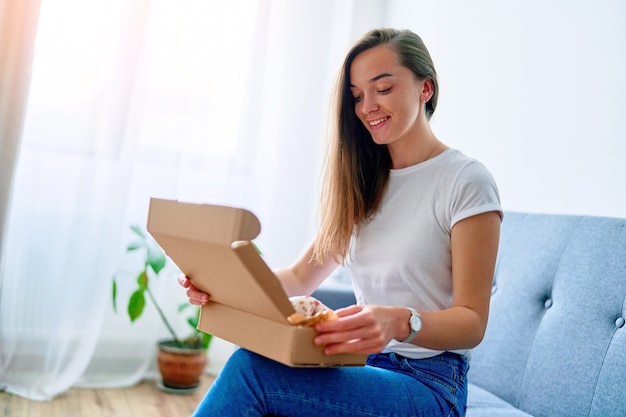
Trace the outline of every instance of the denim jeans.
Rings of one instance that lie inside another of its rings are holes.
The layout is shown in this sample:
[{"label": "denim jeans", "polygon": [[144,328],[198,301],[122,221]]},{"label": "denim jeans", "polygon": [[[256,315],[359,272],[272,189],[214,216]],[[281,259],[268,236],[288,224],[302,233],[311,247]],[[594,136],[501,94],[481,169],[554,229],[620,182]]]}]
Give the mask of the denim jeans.
[{"label": "denim jeans", "polygon": [[427,359],[408,359],[394,353],[370,355],[366,367],[326,368],[291,368],[243,349],[238,349],[232,356],[194,413],[194,417],[215,416],[226,417],[267,416],[300,417],[397,416],[450,417],[464,415],[467,395],[466,375],[469,363],[462,356],[449,352]]}]

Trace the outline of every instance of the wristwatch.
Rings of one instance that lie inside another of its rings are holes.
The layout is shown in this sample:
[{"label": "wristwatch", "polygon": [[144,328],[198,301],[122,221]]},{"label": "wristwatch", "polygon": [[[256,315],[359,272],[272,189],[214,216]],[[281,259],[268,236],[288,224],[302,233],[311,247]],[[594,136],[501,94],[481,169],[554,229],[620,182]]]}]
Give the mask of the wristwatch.
[{"label": "wristwatch", "polygon": [[410,332],[407,338],[402,341],[402,343],[410,343],[420,331],[422,327],[422,322],[421,317],[417,311],[413,308],[407,307],[411,314],[409,321]]}]

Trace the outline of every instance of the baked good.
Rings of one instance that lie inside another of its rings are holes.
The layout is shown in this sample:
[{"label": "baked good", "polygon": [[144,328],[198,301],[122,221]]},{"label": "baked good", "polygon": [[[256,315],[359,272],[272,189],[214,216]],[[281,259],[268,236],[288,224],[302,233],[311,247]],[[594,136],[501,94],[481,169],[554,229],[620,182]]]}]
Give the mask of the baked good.
[{"label": "baked good", "polygon": [[338,318],[337,314],[331,309],[312,296],[296,296],[294,297],[290,297],[295,312],[286,318],[292,325],[312,327],[319,323],[324,321],[337,320]]}]

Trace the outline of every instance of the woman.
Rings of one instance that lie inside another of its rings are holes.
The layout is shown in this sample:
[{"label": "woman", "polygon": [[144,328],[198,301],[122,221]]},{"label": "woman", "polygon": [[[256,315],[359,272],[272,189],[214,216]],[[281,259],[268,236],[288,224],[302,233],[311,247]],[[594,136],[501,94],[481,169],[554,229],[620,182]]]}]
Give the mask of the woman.
[{"label": "woman", "polygon": [[[481,341],[485,331],[502,214],[495,181],[483,165],[438,141],[428,124],[437,104],[438,83],[430,55],[419,37],[410,31],[382,29],[369,32],[348,52],[337,87],[338,123],[325,168],[321,227],[316,241],[292,266],[275,271],[289,296],[309,294],[343,261],[350,266],[358,304],[337,310],[339,319],[318,324],[315,343],[323,346],[327,354],[346,352],[370,354],[366,367],[333,369],[292,369],[242,349],[235,352],[196,411],[196,415],[245,416],[279,415],[286,416],[464,416],[467,391],[466,375],[471,349]],[[180,280],[192,304],[208,303],[209,295],[198,291],[184,275]]]}]

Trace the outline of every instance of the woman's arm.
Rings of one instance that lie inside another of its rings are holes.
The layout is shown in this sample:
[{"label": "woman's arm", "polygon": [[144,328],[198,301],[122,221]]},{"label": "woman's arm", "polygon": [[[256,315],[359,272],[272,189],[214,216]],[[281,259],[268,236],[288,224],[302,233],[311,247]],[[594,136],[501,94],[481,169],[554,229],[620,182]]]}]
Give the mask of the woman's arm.
[{"label": "woman's arm", "polygon": [[451,308],[438,312],[425,312],[421,314],[423,319],[423,328],[414,340],[415,344],[428,348],[440,350],[448,350],[472,348],[479,344],[483,337],[487,326],[492,285],[499,239],[501,218],[499,212],[489,212],[462,220],[453,227],[451,239],[453,290],[453,304]]},{"label": "woman's arm", "polygon": [[321,265],[317,263],[312,259],[313,251],[313,245],[310,245],[295,263],[288,267],[281,268],[274,271],[281,282],[288,296],[309,295],[319,286],[338,265],[337,263],[329,259],[325,264]]},{"label": "woman's arm", "polygon": [[[473,348],[482,340],[487,324],[491,291],[498,245],[501,218],[499,212],[488,212],[462,220],[453,227],[451,239],[453,294],[453,305],[447,309],[433,312],[419,311],[422,318],[422,329],[411,343],[435,350],[451,350]],[[326,354],[343,352],[370,353],[380,352],[392,339],[404,340],[410,332],[408,323],[410,314],[405,307],[370,306],[353,306],[336,311],[340,317],[339,321],[320,323],[316,328],[320,333],[315,340],[318,345],[326,345]]]}]

